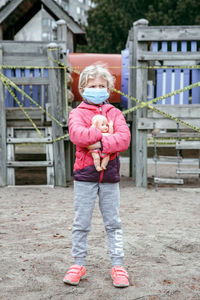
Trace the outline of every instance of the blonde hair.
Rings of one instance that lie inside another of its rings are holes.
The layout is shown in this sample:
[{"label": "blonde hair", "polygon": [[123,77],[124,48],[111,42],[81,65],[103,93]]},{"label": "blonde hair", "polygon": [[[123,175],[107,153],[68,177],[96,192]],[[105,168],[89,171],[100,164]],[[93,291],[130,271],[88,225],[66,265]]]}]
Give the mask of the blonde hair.
[{"label": "blonde hair", "polygon": [[101,121],[103,122],[104,120],[107,124],[108,122],[107,118],[103,115],[98,115],[100,114],[96,115],[92,118],[92,124],[93,124],[98,121],[98,122]]},{"label": "blonde hair", "polygon": [[86,86],[89,79],[94,79],[98,77],[105,79],[107,81],[108,87],[111,91],[113,87],[114,89],[114,78],[111,74],[107,68],[102,65],[98,64],[100,65],[91,65],[85,68],[81,73],[79,79],[79,91],[81,94],[81,89],[82,89]]}]

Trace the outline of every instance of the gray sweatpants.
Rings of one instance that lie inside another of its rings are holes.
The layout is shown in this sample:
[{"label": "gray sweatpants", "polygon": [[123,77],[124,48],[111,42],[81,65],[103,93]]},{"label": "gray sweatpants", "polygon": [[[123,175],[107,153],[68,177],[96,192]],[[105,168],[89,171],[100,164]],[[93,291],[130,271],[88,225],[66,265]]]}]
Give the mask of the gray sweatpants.
[{"label": "gray sweatpants", "polygon": [[87,240],[88,234],[91,228],[91,223],[92,215],[97,195],[99,196],[99,207],[102,215],[105,228],[107,234],[109,251],[111,260],[113,266],[122,265],[122,260],[124,255],[123,250],[122,232],[121,225],[121,221],[119,217],[120,196],[119,187],[119,183],[98,183],[78,181],[74,181],[74,206],[75,216],[73,225],[72,236],[72,256],[75,260],[75,264],[84,265],[87,252]]}]

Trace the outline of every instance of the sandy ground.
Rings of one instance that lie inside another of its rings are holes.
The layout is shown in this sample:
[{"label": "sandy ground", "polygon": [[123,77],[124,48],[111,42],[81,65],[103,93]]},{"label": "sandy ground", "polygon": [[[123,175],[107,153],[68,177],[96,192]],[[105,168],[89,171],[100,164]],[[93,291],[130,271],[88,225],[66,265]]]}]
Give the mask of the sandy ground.
[{"label": "sandy ground", "polygon": [[[71,246],[71,230],[73,219],[73,185],[71,181],[66,188],[26,187],[0,188],[0,299],[4,300],[21,299],[33,300],[58,299],[79,299],[87,300],[106,299],[127,300],[146,299],[150,300],[157,299],[200,300],[200,190],[198,185],[192,188],[178,187],[153,188],[151,184],[148,189],[136,188],[131,179],[127,177],[128,164],[122,164],[121,193],[121,217],[123,225],[125,258],[123,263],[130,275],[130,288],[118,289],[112,286],[110,275],[111,268],[103,222],[97,204],[93,215],[92,230],[89,236],[89,249],[86,267],[87,275],[77,287],[66,285],[61,281],[67,269],[73,262],[70,254]],[[172,167],[168,165],[168,169],[171,173]],[[160,173],[165,172],[163,166]]]}]

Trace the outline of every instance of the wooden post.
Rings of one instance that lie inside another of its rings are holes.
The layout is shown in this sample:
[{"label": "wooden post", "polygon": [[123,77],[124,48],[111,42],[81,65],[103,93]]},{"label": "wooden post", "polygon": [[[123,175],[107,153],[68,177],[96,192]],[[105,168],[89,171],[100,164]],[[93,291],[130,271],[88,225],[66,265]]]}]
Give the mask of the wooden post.
[{"label": "wooden post", "polygon": [[[56,22],[57,26],[57,41],[59,41],[59,45],[62,47],[62,52],[66,53],[67,47],[67,25],[66,21],[61,19]],[[64,43],[60,43],[61,41]]]},{"label": "wooden post", "polygon": [[[63,120],[65,123],[67,127],[68,125],[69,111],[69,107],[67,91],[67,68],[61,70],[61,79],[62,101],[62,105],[63,111],[62,109],[63,116]],[[62,63],[67,66],[67,59],[66,55],[67,45],[67,25],[65,21],[64,20],[61,20],[57,21],[57,39],[62,48]],[[65,142],[65,155],[66,175],[66,180],[69,181],[71,180],[71,150],[70,141],[68,140],[66,141]]]},{"label": "wooden post", "polygon": [[[62,123],[61,90],[60,73],[60,69],[49,69],[49,101],[51,106],[51,110],[52,114],[56,119]],[[54,156],[55,180],[55,186],[66,186],[66,176],[65,159],[64,140],[61,140],[53,143]],[[57,66],[56,62],[59,58],[58,53],[59,55],[59,49],[57,43],[51,43],[48,45],[48,49],[49,65],[52,67]],[[52,135],[54,139],[63,135],[63,128],[56,122],[52,120]]]},{"label": "wooden post", "polygon": [[[15,168],[8,165],[7,170],[7,185],[12,186],[16,185],[15,184]],[[9,143],[7,146],[7,163],[10,164],[10,162],[16,161],[15,160],[15,145],[13,143]],[[7,129],[7,138],[14,138],[14,128],[10,127],[8,128]]]},{"label": "wooden post", "polygon": [[[6,186],[7,184],[7,168],[6,163],[7,159],[6,142],[6,119],[5,106],[4,89],[3,84],[0,80],[0,186]],[[4,64],[3,63],[3,52],[2,45],[0,45],[0,65]],[[2,69],[0,69],[1,73],[2,71]]]},{"label": "wooden post", "polygon": [[[142,117],[146,117],[147,109],[143,108],[133,112],[132,131],[132,155],[133,159],[132,168],[132,175],[137,187],[147,187],[147,135],[147,131],[143,130],[138,130],[138,119]],[[130,68],[130,77],[129,94],[133,96],[137,99],[142,101],[146,101],[147,95],[147,69],[134,68]],[[147,42],[138,42],[137,35],[139,27],[144,27],[148,26],[148,20],[142,19],[134,22],[132,31],[129,33],[133,36],[129,39],[133,41],[130,43],[131,47],[130,52],[132,55],[131,61],[134,66],[138,67],[142,67],[147,66],[147,63],[138,61],[138,52],[141,50],[147,50]]]}]

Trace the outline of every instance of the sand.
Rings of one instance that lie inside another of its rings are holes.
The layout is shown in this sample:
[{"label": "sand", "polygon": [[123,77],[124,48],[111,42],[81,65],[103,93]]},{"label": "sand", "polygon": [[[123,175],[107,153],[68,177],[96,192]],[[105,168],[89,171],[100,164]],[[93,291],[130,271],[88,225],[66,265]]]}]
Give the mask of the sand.
[{"label": "sand", "polygon": [[68,268],[73,262],[70,252],[71,248],[71,233],[73,218],[73,182],[69,182],[66,188],[57,187],[54,189],[40,186],[12,187],[0,188],[0,300],[25,299],[29,300],[64,299],[99,300],[104,299],[129,300],[143,299],[200,300],[200,191],[198,187],[193,188],[175,187],[160,187],[156,190],[152,186],[147,189],[135,187],[132,180],[127,175],[128,165],[124,165],[120,186],[121,192],[121,205],[120,214],[123,226],[125,255],[124,264],[130,274],[130,284],[128,288],[118,289],[113,286],[110,276],[111,265],[108,252],[105,232],[97,201],[92,221],[92,229],[89,235],[89,246],[86,267],[87,275],[77,287],[67,285],[62,282],[63,277]]}]

